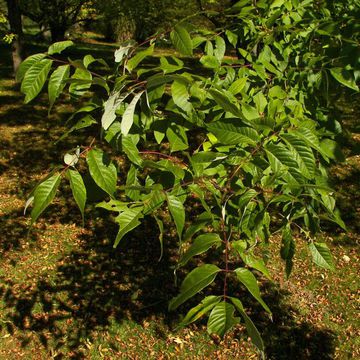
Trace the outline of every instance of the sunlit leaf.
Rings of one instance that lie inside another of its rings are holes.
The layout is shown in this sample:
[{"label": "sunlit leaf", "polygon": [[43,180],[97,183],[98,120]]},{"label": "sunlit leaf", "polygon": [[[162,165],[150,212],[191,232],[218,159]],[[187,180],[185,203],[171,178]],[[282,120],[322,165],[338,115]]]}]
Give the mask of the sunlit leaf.
[{"label": "sunlit leaf", "polygon": [[210,284],[215,280],[216,276],[221,270],[215,265],[210,264],[206,264],[198,267],[191,271],[185,278],[181,286],[179,295],[172,299],[169,304],[169,309],[170,311],[174,310],[183,303]]},{"label": "sunlit leaf", "polygon": [[89,167],[90,174],[93,179],[98,186],[112,197],[114,196],[116,190],[117,178],[117,171],[114,165],[109,159],[106,154],[101,151],[102,150],[93,149],[88,152],[86,159]]},{"label": "sunlit leaf", "polygon": [[180,326],[186,326],[198,320],[205,315],[211,311],[221,300],[221,296],[215,296],[211,295],[213,296],[208,296],[203,299],[201,303],[189,310],[188,312],[182,321],[181,320]]},{"label": "sunlit leaf", "polygon": [[42,60],[46,55],[42,53],[37,53],[39,54],[35,54],[28,57],[21,63],[16,74],[16,81],[19,82],[24,78],[26,72],[36,63]]},{"label": "sunlit leaf", "polygon": [[139,219],[143,217],[142,212],[142,208],[140,207],[138,208],[134,208],[128,209],[124,211],[117,217],[115,221],[119,224],[119,230],[114,243],[113,248],[117,247],[122,238],[129,232],[135,228],[140,225],[140,223]]},{"label": "sunlit leaf", "polygon": [[52,201],[54,198],[57,190],[59,186],[61,177],[60,174],[56,173],[38,185],[34,193],[33,207],[31,213],[31,220],[32,218],[31,224],[33,224]]},{"label": "sunlit leaf", "polygon": [[253,296],[263,307],[267,312],[271,314],[271,310],[269,308],[262,299],[260,293],[256,278],[255,277],[250,270],[243,268],[237,268],[235,271],[236,275],[238,279],[248,290]]},{"label": "sunlit leaf", "polygon": [[65,50],[67,48],[75,44],[70,40],[64,40],[66,41],[57,42],[50,45],[48,49],[48,53],[49,55],[58,54]]},{"label": "sunlit leaf", "polygon": [[231,302],[235,305],[236,308],[244,319],[247,331],[252,340],[254,344],[260,351],[264,351],[264,344],[261,336],[258,330],[252,321],[248,316],[246,313],[240,300],[236,298],[232,297],[230,297]]},{"label": "sunlit leaf", "polygon": [[126,63],[126,67],[130,72],[134,70],[146,57],[152,55],[154,51],[154,47],[153,45],[139,52]]},{"label": "sunlit leaf", "polygon": [[80,210],[84,225],[84,212],[86,201],[87,196],[86,189],[84,182],[81,175],[80,174],[77,170],[73,170],[69,169],[68,171],[67,169],[67,175],[70,182],[70,186],[72,191],[73,196]]},{"label": "sunlit leaf", "polygon": [[340,83],[345,86],[353,90],[358,91],[359,91],[359,88],[356,83],[354,78],[350,72],[342,68],[338,67],[334,68],[331,68],[330,71],[331,75]]},{"label": "sunlit leaf", "polygon": [[43,59],[34,63],[26,72],[22,81],[21,88],[21,92],[25,94],[25,103],[27,103],[34,99],[40,92],[44,85],[52,65],[52,60],[47,59]]},{"label": "sunlit leaf", "polygon": [[49,103],[50,101],[49,109],[49,113],[51,109],[56,100],[59,96],[63,90],[66,85],[66,84],[65,80],[69,77],[70,71],[70,66],[68,65],[64,65],[60,66],[54,71],[50,77],[48,85]]},{"label": "sunlit leaf", "polygon": [[203,234],[198,236],[193,242],[193,243],[189,249],[185,252],[179,261],[179,265],[182,266],[186,264],[192,257],[203,253],[205,252],[213,246],[219,246],[222,242],[220,237],[218,234],[214,233],[206,233],[208,234]]},{"label": "sunlit leaf", "polygon": [[330,270],[334,270],[335,268],[333,260],[331,253],[329,249],[325,243],[311,242],[309,245],[309,247],[314,263],[320,267]]},{"label": "sunlit leaf", "polygon": [[179,239],[181,239],[184,226],[185,222],[185,209],[183,203],[176,197],[172,195],[168,194],[167,195],[167,201],[170,213],[175,223]]},{"label": "sunlit leaf", "polygon": [[134,97],[130,103],[127,107],[122,117],[121,124],[121,129],[122,133],[125,137],[129,132],[133,124],[135,108],[140,98],[144,92],[145,91],[142,91],[137,94]]},{"label": "sunlit leaf", "polygon": [[180,25],[176,25],[170,35],[171,40],[177,51],[178,51],[182,54],[188,56],[192,56],[193,52],[193,46],[192,41],[190,35],[186,29],[182,26]]},{"label": "sunlit leaf", "polygon": [[211,311],[207,325],[207,330],[209,334],[215,334],[221,337],[223,337],[227,331],[231,329],[234,325],[238,324],[240,319],[234,316],[235,309],[233,305],[229,303],[225,302],[220,302]]}]

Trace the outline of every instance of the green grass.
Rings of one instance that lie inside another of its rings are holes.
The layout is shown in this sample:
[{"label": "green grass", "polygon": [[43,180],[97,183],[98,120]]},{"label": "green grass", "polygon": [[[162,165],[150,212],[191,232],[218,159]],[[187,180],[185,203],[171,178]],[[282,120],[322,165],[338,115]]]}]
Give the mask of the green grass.
[{"label": "green grass", "polygon": [[[221,340],[207,336],[205,322],[177,331],[178,314],[167,313],[167,302],[177,291],[173,277],[175,246],[172,237],[166,237],[164,259],[158,263],[160,251],[153,224],[148,223],[123,241],[117,250],[112,249],[115,227],[101,212],[87,213],[85,229],[81,228],[81,217],[73,201],[68,199],[69,189],[65,183],[55,202],[28,235],[29,218],[23,215],[23,206],[29,191],[46,173],[49,168],[59,163],[67,149],[89,142],[88,134],[84,133],[54,144],[65,128],[63,123],[74,108],[65,97],[48,118],[46,95],[29,105],[22,104],[22,97],[10,75],[9,56],[7,52],[0,67],[0,256],[0,359],[185,359],[245,359],[256,358],[257,354],[241,325]],[[289,281],[284,280],[283,265],[279,259],[279,238],[274,235],[269,244],[269,266],[275,280],[272,284],[260,278],[265,299],[273,310],[273,321],[264,315],[263,311],[247,297],[243,299],[250,314],[263,334],[268,359],[352,359],[360,357],[359,343],[358,300],[359,290],[357,276],[360,268],[358,248],[360,215],[356,205],[360,191],[357,180],[360,171],[358,118],[360,110],[355,100],[349,104],[343,102],[338,105],[349,135],[342,139],[348,162],[333,168],[332,174],[340,205],[350,230],[347,235],[330,227],[324,235],[329,243],[336,262],[336,272],[330,273],[317,268],[310,262],[305,242],[298,238],[294,272]],[[73,53],[74,58],[95,47],[98,56],[112,57],[113,46],[85,43]],[[43,48],[41,44],[28,48],[28,53]]]}]

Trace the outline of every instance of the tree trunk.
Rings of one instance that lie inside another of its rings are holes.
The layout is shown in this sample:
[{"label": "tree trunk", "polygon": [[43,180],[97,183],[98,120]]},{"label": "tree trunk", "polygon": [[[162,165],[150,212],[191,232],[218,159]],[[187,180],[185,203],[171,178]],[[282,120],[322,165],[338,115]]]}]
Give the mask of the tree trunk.
[{"label": "tree trunk", "polygon": [[22,61],[22,43],[23,37],[22,24],[21,13],[19,4],[19,0],[6,0],[8,11],[8,16],[10,27],[10,32],[16,35],[12,43],[12,51],[13,67],[15,74],[19,66]]},{"label": "tree trunk", "polygon": [[67,28],[66,26],[63,26],[59,24],[49,24],[50,28],[51,38],[52,42],[56,42],[61,41],[65,39],[65,35]]}]

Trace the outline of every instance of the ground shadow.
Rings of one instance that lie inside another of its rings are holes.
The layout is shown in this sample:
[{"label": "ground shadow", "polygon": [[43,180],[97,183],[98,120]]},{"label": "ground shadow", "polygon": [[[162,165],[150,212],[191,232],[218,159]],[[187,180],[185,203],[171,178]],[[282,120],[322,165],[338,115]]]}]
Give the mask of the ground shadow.
[{"label": "ground shadow", "polygon": [[[27,345],[27,332],[35,332],[45,347],[50,341],[58,349],[65,346],[74,353],[74,358],[82,358],[80,346],[87,339],[91,339],[95,331],[107,328],[112,320],[119,322],[125,319],[141,320],[154,315],[160,318],[167,316],[167,302],[175,292],[173,277],[172,247],[167,247],[159,263],[160,249],[158,240],[154,235],[154,224],[148,222],[123,241],[115,251],[109,239],[115,235],[115,226],[98,220],[93,234],[81,236],[81,246],[59,259],[55,279],[47,280],[46,277],[38,280],[34,289],[21,294],[14,290],[14,283],[9,280],[2,284],[2,298],[8,311],[8,331],[14,332],[13,326],[21,330],[24,335],[22,342],[23,346]],[[59,321],[68,320],[66,327]],[[40,313],[35,309],[42,308]]]},{"label": "ground shadow", "polygon": [[[140,323],[145,319],[163,321],[170,332],[176,323],[178,315],[167,313],[167,303],[177,290],[174,284],[174,269],[176,250],[176,239],[165,238],[166,245],[162,259],[159,263],[160,249],[154,223],[150,220],[122,241],[115,251],[111,245],[117,227],[100,217],[93,223],[86,225],[93,227],[92,231],[84,234],[76,248],[61,257],[57,262],[55,278],[44,277],[37,279],[33,288],[20,293],[12,281],[2,282],[1,291],[7,314],[6,323],[9,332],[14,334],[16,328],[21,331],[21,340],[24,347],[28,345],[29,333],[35,333],[45,347],[58,350],[58,359],[68,357],[71,350],[71,358],[83,358],[82,347],[86,339],[93,340],[96,331],[107,330],[113,321],[120,322],[129,318]],[[274,321],[270,320],[258,306],[250,300],[248,295],[233,292],[242,299],[250,314],[262,333],[266,344],[266,354],[269,359],[332,359],[335,347],[335,337],[330,331],[317,329],[308,322],[295,322],[296,310],[286,303],[288,293],[274,284],[264,283],[264,297],[274,313]],[[115,342],[112,346],[116,348]]]},{"label": "ground shadow", "polygon": [[266,282],[262,290],[264,300],[270,307],[274,318],[270,321],[259,306],[255,303],[246,305],[252,309],[252,319],[258,326],[259,330],[263,337],[266,347],[266,359],[281,360],[295,359],[302,360],[333,359],[337,340],[336,334],[327,329],[314,327],[314,325],[306,321],[299,321],[299,310],[289,304],[289,300],[290,292],[279,287],[278,284]]},{"label": "ground shadow", "polygon": [[33,232],[29,234],[29,225],[24,219],[24,215],[22,209],[11,213],[0,216],[0,227],[1,231],[0,242],[0,258],[9,251],[20,250],[25,243],[35,244],[38,238],[39,233]]}]

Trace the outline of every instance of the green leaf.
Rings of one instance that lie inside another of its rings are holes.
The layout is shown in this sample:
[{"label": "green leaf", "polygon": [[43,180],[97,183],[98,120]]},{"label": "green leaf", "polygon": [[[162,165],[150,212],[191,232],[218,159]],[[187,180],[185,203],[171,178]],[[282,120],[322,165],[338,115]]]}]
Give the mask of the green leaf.
[{"label": "green leaf", "polygon": [[185,278],[180,288],[180,292],[178,296],[172,299],[169,304],[169,311],[175,310],[179,306],[213,282],[215,280],[216,276],[221,270],[215,265],[210,264],[206,264],[196,268],[189,273]]},{"label": "green leaf", "polygon": [[174,81],[171,87],[171,92],[174,103],[181,109],[187,112],[191,111],[192,107],[191,103],[189,101],[189,95],[186,84],[182,82]]},{"label": "green leaf", "polygon": [[126,63],[126,67],[130,72],[136,68],[147,56],[151,56],[153,54],[154,50],[154,45],[152,45],[147,48],[147,49],[144,50],[139,52]]},{"label": "green leaf", "polygon": [[220,302],[211,311],[207,325],[207,332],[210,334],[215,334],[221,337],[223,337],[227,331],[231,329],[235,325],[239,323],[240,319],[234,316],[235,309],[233,305],[229,303],[225,302]]},{"label": "green leaf", "polygon": [[50,77],[48,85],[48,92],[50,105],[49,106],[49,113],[56,100],[59,96],[63,90],[67,83],[63,80],[65,80],[69,77],[70,71],[70,66],[68,65],[63,65],[61,66],[60,66],[54,71]]},{"label": "green leaf", "polygon": [[131,94],[131,92],[127,92],[123,94],[119,93],[121,92],[119,91],[112,93],[107,100],[104,105],[104,112],[102,116],[101,121],[102,126],[105,130],[109,130],[108,129],[115,120],[116,118],[116,111],[127,97]]},{"label": "green leaf", "polygon": [[259,113],[263,113],[264,112],[267,105],[267,100],[263,93],[260,90],[253,98],[253,99],[256,105],[256,108]]},{"label": "green leaf", "polygon": [[270,88],[269,93],[269,97],[273,98],[284,99],[287,97],[287,93],[279,86],[277,85]]},{"label": "green leaf", "polygon": [[88,54],[86,55],[85,55],[83,59],[83,63],[85,67],[86,68],[87,68],[93,63],[97,61],[98,61],[103,65],[107,66],[106,62],[102,59],[95,59],[92,55]]},{"label": "green leaf", "polygon": [[137,165],[141,166],[143,162],[136,145],[137,145],[137,139],[136,135],[134,135],[130,134],[126,136],[122,136],[121,143],[122,141],[122,148],[125,153],[128,157],[130,161]]},{"label": "green leaf", "polygon": [[25,94],[25,103],[29,103],[33,99],[39,94],[46,81],[48,75],[52,65],[52,60],[44,59],[34,63],[26,72],[21,85],[21,92]]},{"label": "green leaf", "polygon": [[238,204],[239,209],[242,209],[246,207],[252,199],[254,199],[258,194],[258,192],[257,191],[253,189],[250,189],[245,192],[245,193],[241,195],[237,204]]},{"label": "green leaf", "polygon": [[287,279],[290,275],[292,270],[293,264],[293,258],[295,253],[296,245],[291,233],[291,229],[289,227],[285,227],[283,230],[282,235],[282,241],[280,253],[283,260],[285,260],[286,264],[285,269]]},{"label": "green leaf", "polygon": [[48,50],[48,54],[50,55],[57,54],[61,53],[62,51],[71,46],[75,44],[72,41],[68,40],[65,41],[57,42],[49,46]]},{"label": "green leaf", "polygon": [[88,152],[86,159],[89,167],[90,175],[98,186],[112,197],[113,197],[116,191],[117,177],[117,171],[115,166],[101,150],[93,149]]},{"label": "green leaf", "polygon": [[137,170],[135,166],[131,164],[130,168],[127,173],[125,189],[125,193],[128,198],[134,201],[138,201],[140,198],[140,191],[141,187],[137,177]]},{"label": "green leaf", "polygon": [[231,84],[228,90],[228,91],[234,95],[236,95],[240,93],[244,88],[246,84],[247,80],[247,78],[246,77],[238,79]]},{"label": "green leaf", "polygon": [[209,92],[215,101],[221,108],[237,117],[243,118],[243,115],[238,107],[232,102],[228,99],[228,97],[219,91],[214,89],[210,89]]},{"label": "green leaf", "polygon": [[281,7],[285,2],[285,0],[274,0],[270,6],[271,10],[272,8]]},{"label": "green leaf", "polygon": [[72,96],[77,97],[84,95],[87,90],[91,87],[93,78],[91,72],[89,71],[85,68],[84,69],[80,68],[76,68],[75,72],[71,77],[71,83],[69,87],[69,92]]},{"label": "green leaf", "polygon": [[323,153],[324,154],[331,159],[335,160],[340,162],[345,161],[345,157],[342,152],[340,145],[335,141],[330,139],[324,139],[323,141],[322,139],[320,146]]},{"label": "green leaf", "polygon": [[34,223],[51,202],[54,198],[57,190],[59,186],[61,177],[60,174],[56,173],[38,185],[34,192],[34,201],[33,199],[34,204],[33,208],[31,212],[31,225],[35,224]]},{"label": "green leaf", "polygon": [[257,258],[250,254],[246,254],[244,253],[240,255],[246,265],[252,268],[257,270],[270,280],[272,280],[269,272],[265,265],[264,260],[260,259]]},{"label": "green leaf", "polygon": [[259,118],[260,116],[257,110],[253,107],[245,103],[243,104],[242,105],[242,112],[246,120],[252,121]]},{"label": "green leaf", "polygon": [[128,203],[117,200],[111,199],[110,200],[106,202],[104,201],[97,204],[96,205],[97,208],[101,208],[106,210],[109,211],[116,212],[120,213],[127,210],[128,208]]},{"label": "green leaf", "polygon": [[170,35],[171,40],[177,51],[178,51],[182,54],[188,56],[192,56],[193,54],[193,46],[192,41],[190,35],[187,30],[183,27],[179,25],[176,25]]},{"label": "green leaf", "polygon": [[212,69],[216,69],[220,67],[221,63],[220,62],[215,56],[211,55],[205,55],[200,58],[200,62],[204,67]]},{"label": "green leaf", "polygon": [[227,157],[225,154],[217,152],[203,151],[202,151],[195,154],[191,157],[191,162],[195,164],[204,164],[211,163],[215,161],[226,159]]},{"label": "green leaf", "polygon": [[193,220],[191,224],[187,229],[184,235],[184,240],[190,240],[194,234],[206,227],[206,226],[214,220],[212,214],[206,211],[201,214],[194,220]]},{"label": "green leaf", "polygon": [[198,320],[212,310],[221,300],[221,296],[215,296],[211,295],[204,298],[201,303],[189,310],[188,312],[180,324],[181,327],[186,326]]},{"label": "green leaf", "polygon": [[214,55],[217,59],[220,63],[221,62],[225,54],[226,49],[226,45],[224,40],[222,37],[218,36],[216,36],[215,39],[215,44]]},{"label": "green leaf", "polygon": [[173,219],[175,223],[179,239],[181,240],[181,238],[185,222],[185,211],[183,203],[176,197],[172,195],[168,194],[167,195],[167,199],[169,210]]},{"label": "green leaf", "polygon": [[179,151],[188,149],[189,146],[187,136],[184,128],[174,123],[172,123],[167,129],[166,131],[166,135],[168,139],[170,144],[170,148],[171,152]]},{"label": "green leaf", "polygon": [[86,189],[84,182],[81,175],[80,174],[77,170],[72,170],[70,169],[67,171],[67,175],[70,182],[70,186],[72,191],[73,196],[80,210],[82,217],[83,223],[84,225],[84,212],[86,201],[87,196]]},{"label": "green leaf", "polygon": [[170,58],[172,62],[170,64],[166,57],[163,57],[163,55],[160,59],[160,64],[159,68],[166,74],[178,71],[182,69],[184,65],[183,61],[173,56]]},{"label": "green leaf", "polygon": [[77,123],[73,126],[57,140],[57,142],[61,141],[63,139],[68,136],[71,132],[79,130],[85,128],[89,127],[94,124],[97,124],[97,122],[90,114],[84,116],[84,117],[77,121]]},{"label": "green leaf", "polygon": [[267,312],[271,314],[270,310],[261,297],[259,288],[255,277],[250,270],[243,268],[237,268],[235,271],[237,277],[240,282],[243,283],[248,290],[253,296],[263,307]]},{"label": "green leaf", "polygon": [[158,190],[153,190],[149,195],[143,198],[144,210],[144,212],[143,210],[144,215],[149,215],[160,207],[161,207],[164,202],[165,202],[166,198],[164,191]]},{"label": "green leaf", "polygon": [[127,107],[122,117],[121,126],[122,135],[127,136],[133,124],[134,118],[135,107],[144,91],[142,91],[137,94],[134,97],[130,103]]},{"label": "green leaf", "polygon": [[185,252],[179,261],[179,266],[183,266],[194,256],[201,254],[205,252],[213,246],[215,245],[217,246],[221,245],[221,239],[219,235],[215,233],[206,233],[208,234],[203,234],[198,236],[193,242],[193,243],[189,249]]},{"label": "green leaf", "polygon": [[242,146],[251,145],[256,145],[260,140],[258,133],[253,129],[249,127],[241,126],[242,125],[237,123],[240,122],[236,119],[222,119],[211,123],[207,125],[208,130],[213,133],[222,144],[227,145],[236,145],[241,144]]},{"label": "green leaf", "polygon": [[330,270],[335,270],[335,269],[331,253],[329,249],[325,243],[321,243],[313,242],[308,245],[313,259],[313,262],[320,267]]},{"label": "green leaf", "polygon": [[16,81],[19,82],[24,78],[26,72],[36,63],[43,59],[46,55],[47,54],[41,53],[37,53],[39,54],[35,54],[28,57],[21,63],[16,74]]},{"label": "green leaf", "polygon": [[319,139],[318,137],[312,130],[305,127],[301,127],[294,131],[291,131],[291,134],[302,139],[314,149],[320,152],[322,152],[322,150],[320,146]]},{"label": "green leaf", "polygon": [[236,240],[231,242],[231,247],[241,256],[243,255],[247,248],[247,241],[245,240]]},{"label": "green leaf", "polygon": [[207,40],[206,39],[206,38],[202,36],[197,36],[192,39],[193,47],[194,49],[198,47]]},{"label": "green leaf", "polygon": [[229,30],[225,30],[227,31],[225,32],[228,39],[228,40],[233,47],[236,48],[236,47],[238,40],[238,35],[233,32]]},{"label": "green leaf", "polygon": [[140,223],[139,219],[143,217],[142,212],[142,207],[138,207],[140,208],[134,208],[128,209],[121,213],[115,220],[119,225],[120,226],[119,231],[116,237],[113,247],[116,248],[123,237],[125,235],[142,223]]},{"label": "green leaf", "polygon": [[254,344],[259,350],[263,352],[265,348],[264,349],[264,344],[261,335],[252,321],[245,312],[244,308],[240,300],[236,298],[230,297],[231,302],[234,304],[236,308],[244,319],[247,331],[252,340]]},{"label": "green leaf", "polygon": [[149,92],[153,90],[158,87],[176,80],[177,81],[182,82],[186,84],[192,84],[192,82],[187,78],[178,74],[162,75],[164,74],[157,74],[152,76],[147,79],[147,89]]},{"label": "green leaf", "polygon": [[358,91],[359,91],[359,88],[356,83],[354,78],[350,72],[342,68],[338,67],[334,68],[331,68],[330,71],[331,75],[340,83],[345,86],[353,90]]},{"label": "green leaf", "polygon": [[298,137],[290,133],[282,134],[282,138],[286,140],[293,152],[296,160],[298,164],[299,169],[302,174],[309,179],[312,179],[315,173],[315,158],[313,153],[309,145],[305,141]]},{"label": "green leaf", "polygon": [[285,168],[298,168],[298,165],[296,161],[293,157],[291,151],[281,144],[267,144],[266,149],[267,153],[270,164],[274,172],[277,173]]}]

